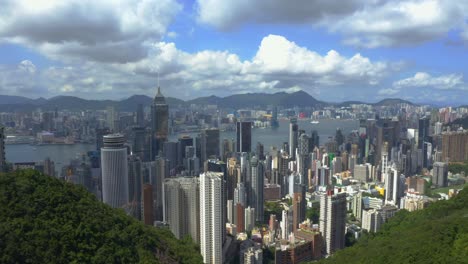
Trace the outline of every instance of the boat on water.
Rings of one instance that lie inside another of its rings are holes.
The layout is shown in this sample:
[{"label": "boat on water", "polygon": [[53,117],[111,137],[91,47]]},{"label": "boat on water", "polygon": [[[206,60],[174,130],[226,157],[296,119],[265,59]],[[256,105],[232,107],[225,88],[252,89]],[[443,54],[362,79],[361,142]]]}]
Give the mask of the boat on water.
[{"label": "boat on water", "polygon": [[318,120],[314,120],[309,123],[313,124],[319,124],[319,121]]}]

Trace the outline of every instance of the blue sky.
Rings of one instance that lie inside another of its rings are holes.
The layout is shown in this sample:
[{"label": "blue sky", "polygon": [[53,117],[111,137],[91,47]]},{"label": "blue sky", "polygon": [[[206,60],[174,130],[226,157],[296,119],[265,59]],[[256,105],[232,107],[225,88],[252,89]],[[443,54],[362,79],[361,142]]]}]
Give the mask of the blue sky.
[{"label": "blue sky", "polygon": [[237,93],[262,92],[268,93],[303,90],[319,99],[329,101],[359,100],[371,102],[390,97],[398,97],[421,103],[432,103],[440,105],[468,104],[468,86],[465,79],[468,74],[468,4],[463,1],[422,0],[378,1],[352,0],[348,1],[296,0],[206,0],[186,1],[168,0],[70,1],[38,0],[5,0],[0,15],[0,93],[33,97],[50,97],[58,95],[73,95],[85,98],[120,99],[135,94],[154,95],[158,75],[163,94],[184,99],[210,95],[224,96]]}]

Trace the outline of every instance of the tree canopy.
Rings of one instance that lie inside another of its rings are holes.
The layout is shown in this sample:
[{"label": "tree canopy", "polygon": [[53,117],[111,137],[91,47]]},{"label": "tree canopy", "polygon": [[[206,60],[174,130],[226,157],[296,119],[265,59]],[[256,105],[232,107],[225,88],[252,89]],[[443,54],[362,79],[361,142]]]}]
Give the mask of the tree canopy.
[{"label": "tree canopy", "polygon": [[168,229],[147,226],[125,214],[123,210],[112,208],[100,202],[90,193],[80,186],[76,186],[42,174],[32,170],[25,170],[0,175],[0,263],[202,263],[202,259],[196,246],[189,239],[177,240]]},{"label": "tree canopy", "polygon": [[343,249],[327,259],[322,260],[321,263],[468,263],[468,189],[464,188],[456,197],[447,201],[439,201],[432,204],[427,208],[419,211],[411,212],[404,210],[400,211],[384,225],[378,233],[364,234],[354,246]]}]

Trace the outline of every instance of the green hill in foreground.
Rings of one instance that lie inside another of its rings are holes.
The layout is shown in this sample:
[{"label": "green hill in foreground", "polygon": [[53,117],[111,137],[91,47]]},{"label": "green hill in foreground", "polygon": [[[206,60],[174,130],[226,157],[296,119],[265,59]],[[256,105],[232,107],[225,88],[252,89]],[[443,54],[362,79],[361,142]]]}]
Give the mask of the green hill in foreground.
[{"label": "green hill in foreground", "polygon": [[439,201],[422,210],[414,212],[400,211],[383,226],[382,230],[375,234],[364,235],[354,246],[339,251],[331,257],[320,262],[321,263],[423,263],[468,263],[468,189],[464,188],[454,199],[446,201]]},{"label": "green hill in foreground", "polygon": [[202,259],[195,245],[189,240],[177,240],[169,230],[146,226],[125,214],[122,210],[114,209],[100,202],[83,188],[56,179],[31,170],[26,170],[12,173],[0,174],[0,263],[201,263]]}]

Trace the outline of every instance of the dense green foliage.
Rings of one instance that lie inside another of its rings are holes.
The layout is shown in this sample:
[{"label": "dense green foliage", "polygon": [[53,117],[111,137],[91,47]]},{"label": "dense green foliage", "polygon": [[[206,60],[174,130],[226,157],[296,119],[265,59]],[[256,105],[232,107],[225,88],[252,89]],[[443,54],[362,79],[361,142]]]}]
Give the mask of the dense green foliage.
[{"label": "dense green foliage", "polygon": [[468,162],[464,162],[466,163],[450,163],[449,166],[449,171],[455,174],[457,174],[463,172],[466,174],[464,175],[468,175]]},{"label": "dense green foliage", "polygon": [[318,207],[308,207],[306,210],[306,218],[311,220],[314,224],[318,224],[319,220],[320,208]]},{"label": "dense green foliage", "polygon": [[426,209],[410,213],[405,210],[399,212],[385,224],[377,234],[364,234],[354,246],[339,251],[331,257],[320,262],[325,263],[468,263],[468,189],[464,188],[454,199],[435,202]]},{"label": "dense green foliage", "polygon": [[31,170],[0,174],[0,263],[201,263],[202,259],[195,245],[189,239],[177,240],[168,229],[162,229],[146,226],[125,214],[123,210],[112,208],[100,202],[82,187],[73,185]]}]

